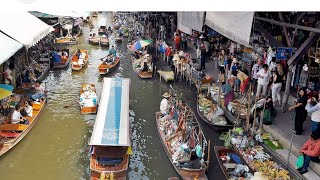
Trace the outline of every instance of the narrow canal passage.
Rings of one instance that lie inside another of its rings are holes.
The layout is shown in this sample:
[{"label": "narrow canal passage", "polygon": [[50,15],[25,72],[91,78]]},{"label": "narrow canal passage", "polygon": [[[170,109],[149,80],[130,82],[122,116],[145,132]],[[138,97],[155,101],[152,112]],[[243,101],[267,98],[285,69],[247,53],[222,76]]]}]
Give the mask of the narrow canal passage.
[{"label": "narrow canal passage", "polygon": [[[98,60],[107,54],[107,49],[87,44],[87,39],[89,32],[89,28],[85,26],[79,45],[69,46],[72,55],[78,48],[84,48],[89,50],[89,56],[90,62],[88,66],[79,72],[72,72],[70,67],[62,70],[51,70],[45,80],[47,89],[49,90],[47,106],[42,113],[38,122],[32,130],[17,146],[1,157],[0,164],[0,169],[1,179],[6,180],[14,180],[18,179],[31,180],[43,179],[48,180],[76,180],[89,178],[89,170],[88,141],[90,140],[92,128],[90,125],[95,118],[95,115],[81,115],[77,101],[79,97],[79,91],[82,83],[92,83],[96,85],[98,96],[99,98],[102,86],[102,77],[98,75],[97,68],[102,61]],[[169,90],[169,85],[159,81],[158,76],[150,80],[142,80],[133,72],[130,57],[126,50],[127,39],[124,39],[123,43],[116,46],[121,57],[120,67],[115,72],[103,77],[116,77],[131,78],[130,93],[130,109],[134,111],[136,115],[132,127],[132,138],[133,154],[130,161],[130,170],[128,175],[129,179],[154,179],[165,180],[169,177],[178,176],[167,158],[162,146],[156,129],[155,118],[155,112],[159,110],[159,106],[163,93]],[[196,89],[183,82],[173,83],[173,87],[184,96],[191,107],[195,108],[196,102]],[[217,163],[210,163],[209,179],[225,179]],[[212,146],[218,141],[218,134],[209,129],[205,124],[201,123],[205,133],[208,136],[214,137],[215,142],[211,142]],[[108,17],[108,23],[111,23],[112,13],[99,14],[99,17],[104,16]],[[213,162],[215,160],[213,149],[211,149],[211,158]],[[71,105],[68,109],[63,107]]]}]

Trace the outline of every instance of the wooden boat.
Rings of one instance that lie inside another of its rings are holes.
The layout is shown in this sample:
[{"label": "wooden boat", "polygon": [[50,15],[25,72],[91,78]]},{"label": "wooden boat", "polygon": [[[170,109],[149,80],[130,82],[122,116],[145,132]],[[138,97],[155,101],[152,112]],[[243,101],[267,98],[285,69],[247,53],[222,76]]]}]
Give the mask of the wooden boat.
[{"label": "wooden boat", "polygon": [[[0,156],[2,155],[11,149],[21,141],[31,130],[37,122],[43,109],[46,102],[46,98],[44,100],[40,102],[36,102],[32,104],[33,109],[33,113],[32,117],[23,117],[29,120],[29,125],[23,124],[13,124],[9,123],[1,124],[0,127]],[[11,121],[11,118],[9,118],[9,121]]]},{"label": "wooden boat", "polygon": [[105,62],[105,58],[108,58],[106,57],[101,60],[104,61],[103,63],[99,65],[98,69],[98,73],[101,75],[107,74],[114,71],[120,64],[120,58],[118,57],[116,57],[115,61],[111,64],[109,64]]},{"label": "wooden boat", "polygon": [[54,42],[55,44],[60,45],[74,45],[78,44],[78,39],[73,37],[59,37],[61,38],[56,38]]},{"label": "wooden boat", "polygon": [[109,41],[107,37],[101,37],[100,40],[100,45],[106,47],[108,47],[110,45]]},{"label": "wooden boat", "polygon": [[[208,164],[208,160],[204,161],[205,154],[210,150],[206,150],[210,145],[208,147],[206,139],[200,126],[192,110],[188,105],[173,97],[171,103],[174,106],[169,113],[168,117],[166,116],[162,118],[161,116],[161,112],[156,112],[156,120],[157,130],[159,134],[161,142],[169,160],[177,172],[183,180],[195,180],[193,179],[206,180],[207,178],[205,172],[207,168]],[[189,150],[187,151],[191,152],[198,148],[201,148],[200,155],[196,155],[197,157],[197,163],[191,163],[191,153],[187,153],[185,150],[181,150],[181,148],[184,144]],[[193,166],[189,167],[182,163],[196,164],[199,166]],[[171,119],[169,118],[175,119],[175,121],[170,121],[165,118]],[[174,154],[178,159],[172,159]]]},{"label": "wooden boat", "polygon": [[[201,119],[206,123],[212,128],[217,131],[221,132],[224,131],[228,131],[228,130],[233,128],[234,126],[233,122],[228,119],[227,117],[225,118],[227,123],[226,125],[221,125],[215,124],[211,121],[204,115],[203,111],[200,110],[199,105],[199,96],[198,94],[197,100],[198,104],[197,107],[197,111]],[[217,105],[218,106],[217,104],[210,100],[210,98],[208,98],[212,103]]]},{"label": "wooden boat", "polygon": [[130,131],[129,108],[129,89],[130,79],[126,78],[104,78],[103,83],[103,88],[101,94],[101,99],[97,115],[90,142],[90,172],[91,180],[106,179],[107,177],[110,179],[125,180],[127,175],[129,160],[131,153]]},{"label": "wooden boat", "polygon": [[[80,106],[81,112],[81,114],[96,114],[97,112],[97,104],[94,105],[89,107],[84,106]],[[80,98],[81,96],[84,92],[86,90],[90,91],[91,90],[95,95],[96,97],[96,89],[94,84],[82,84],[82,88],[80,90]],[[93,96],[92,98],[94,98]]]},{"label": "wooden boat", "polygon": [[[60,62],[53,62],[53,68],[55,69],[59,69],[64,68],[69,65],[69,64],[71,60],[72,59],[68,56],[62,56]],[[69,49],[67,52],[69,56]]]},{"label": "wooden boat", "polygon": [[101,39],[97,36],[94,37],[90,37],[88,38],[89,44],[95,45],[99,45],[100,40]]},{"label": "wooden boat", "polygon": [[151,54],[150,56],[149,54],[148,71],[143,71],[141,70],[144,64],[143,59],[143,57],[142,57],[139,59],[137,59],[133,58],[132,63],[134,72],[137,73],[138,76],[143,79],[151,79],[153,76],[153,67]]},{"label": "wooden boat", "polygon": [[80,51],[81,53],[85,53],[85,57],[83,57],[83,64],[79,64],[79,57],[77,56],[77,52],[75,52],[72,58],[71,62],[71,66],[72,70],[81,70],[86,64],[87,66],[88,60],[88,51],[84,49],[81,49]]},{"label": "wooden boat", "polygon": [[[250,174],[254,174],[255,171],[250,168],[247,164],[245,164],[245,162],[241,155],[240,156],[236,150],[227,148],[223,146],[214,146],[214,150],[217,158],[218,160],[219,165],[223,172],[226,178],[226,179],[230,179],[229,173],[228,172],[226,168],[222,159],[221,160],[221,156],[226,155],[232,153],[238,155],[241,159],[244,164],[242,164],[247,166],[248,166]],[[230,163],[227,164],[230,165]]]}]

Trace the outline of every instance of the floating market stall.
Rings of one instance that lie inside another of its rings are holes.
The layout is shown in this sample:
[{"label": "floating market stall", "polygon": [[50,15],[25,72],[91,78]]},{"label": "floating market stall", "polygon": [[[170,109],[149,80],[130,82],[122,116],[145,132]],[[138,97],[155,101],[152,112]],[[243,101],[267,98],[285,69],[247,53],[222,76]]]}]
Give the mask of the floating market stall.
[{"label": "floating market stall", "polygon": [[249,135],[245,133],[244,129],[240,128],[235,128],[220,136],[220,139],[225,141],[225,146],[234,149],[237,153],[239,157],[244,160],[248,167],[252,169],[256,172],[260,172],[269,179],[280,179],[284,180],[297,179],[304,179],[293,169],[284,170],[284,164],[281,159],[274,155],[274,153],[270,150],[271,148],[282,149],[282,146],[269,134],[264,134],[260,135],[260,133],[253,135]]}]

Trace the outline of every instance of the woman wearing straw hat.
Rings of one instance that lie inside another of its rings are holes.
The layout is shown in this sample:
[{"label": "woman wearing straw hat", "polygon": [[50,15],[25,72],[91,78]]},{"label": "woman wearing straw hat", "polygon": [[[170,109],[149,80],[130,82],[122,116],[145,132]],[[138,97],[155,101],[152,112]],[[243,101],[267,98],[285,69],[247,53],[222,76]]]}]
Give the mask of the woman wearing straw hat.
[{"label": "woman wearing straw hat", "polygon": [[167,111],[169,107],[169,100],[168,100],[170,96],[171,95],[167,92],[166,91],[163,95],[163,98],[160,104],[160,111],[162,115],[166,115],[167,113]]}]

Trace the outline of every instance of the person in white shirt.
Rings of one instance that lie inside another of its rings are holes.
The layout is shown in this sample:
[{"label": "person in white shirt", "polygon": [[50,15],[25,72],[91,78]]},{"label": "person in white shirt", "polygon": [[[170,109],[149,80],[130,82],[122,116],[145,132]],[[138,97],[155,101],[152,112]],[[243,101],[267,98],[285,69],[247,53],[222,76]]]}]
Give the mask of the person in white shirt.
[{"label": "person in white shirt", "polygon": [[164,97],[161,102],[160,105],[160,111],[162,115],[166,115],[167,113],[167,111],[169,107],[169,102],[168,98],[170,97],[170,94],[167,92],[163,94],[163,98]]},{"label": "person in white shirt", "polygon": [[33,108],[30,101],[25,101],[25,105],[24,109],[26,113],[27,116],[32,117],[33,112]]},{"label": "person in white shirt", "polygon": [[[267,64],[264,64],[262,70],[261,68],[257,74],[258,79],[258,83],[256,96],[259,100],[261,96],[259,95],[266,96],[267,90],[268,85],[271,77],[271,75],[268,69],[269,68]],[[262,93],[261,95],[261,91],[262,89]]]},{"label": "person in white shirt", "polygon": [[320,123],[320,104],[316,98],[317,97],[311,97],[313,98],[309,98],[307,102],[308,102],[305,108],[309,114],[310,112],[311,114],[311,130],[312,132],[316,132],[319,131]]},{"label": "person in white shirt", "polygon": [[273,57],[275,57],[275,53],[271,47],[269,47],[267,55],[267,62],[266,62],[268,66],[272,60]]},{"label": "person in white shirt", "polygon": [[38,101],[44,98],[47,91],[45,89],[41,84],[42,82],[37,80],[35,84],[36,85],[31,86],[35,88],[36,93],[32,95],[30,95],[30,98],[34,100],[34,101]]},{"label": "person in white shirt", "polygon": [[21,105],[17,105],[16,104],[15,109],[12,114],[11,117],[11,123],[14,124],[28,124],[28,120],[24,119],[20,112],[22,108],[22,107],[19,106]]}]

